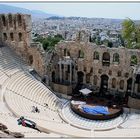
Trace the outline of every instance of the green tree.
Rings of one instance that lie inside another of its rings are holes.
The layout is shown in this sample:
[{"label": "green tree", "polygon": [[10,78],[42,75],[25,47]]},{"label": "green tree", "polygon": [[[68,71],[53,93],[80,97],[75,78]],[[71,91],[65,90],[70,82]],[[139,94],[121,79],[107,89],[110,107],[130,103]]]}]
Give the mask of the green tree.
[{"label": "green tree", "polygon": [[122,35],[126,43],[126,46],[129,48],[133,48],[133,43],[135,40],[135,36],[136,38],[135,33],[136,29],[135,24],[131,19],[127,19],[123,21],[125,22],[122,23],[123,30],[122,31]]},{"label": "green tree", "polygon": [[53,50],[56,44],[61,40],[63,40],[63,39],[62,35],[58,34],[58,35],[53,36],[55,37],[48,36],[47,38],[39,37],[33,40],[36,42],[39,42],[43,44],[43,48],[48,51],[49,50]]},{"label": "green tree", "polygon": [[140,25],[137,25],[135,30],[135,34],[136,38],[135,37],[136,44],[136,48],[139,49],[140,49]]},{"label": "green tree", "polygon": [[123,28],[122,32],[122,36],[125,42],[126,42],[126,46],[129,48],[140,49],[140,24],[136,25],[136,23],[130,19],[126,19],[122,24]]}]

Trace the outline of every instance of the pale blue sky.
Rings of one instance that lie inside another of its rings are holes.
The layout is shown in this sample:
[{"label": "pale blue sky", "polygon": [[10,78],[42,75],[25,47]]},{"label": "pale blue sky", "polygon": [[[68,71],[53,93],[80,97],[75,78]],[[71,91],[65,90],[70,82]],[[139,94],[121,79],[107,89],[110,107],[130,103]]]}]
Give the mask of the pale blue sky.
[{"label": "pale blue sky", "polygon": [[42,10],[42,11],[54,14],[56,14],[64,16],[76,16],[89,17],[93,17],[112,18],[125,18],[130,17],[128,18],[140,20],[140,2],[138,3],[94,3],[96,2],[88,3],[61,3],[63,2],[59,3],[58,2],[56,3],[2,3],[4,4],[13,5],[11,6],[16,6],[29,9],[32,10]]}]

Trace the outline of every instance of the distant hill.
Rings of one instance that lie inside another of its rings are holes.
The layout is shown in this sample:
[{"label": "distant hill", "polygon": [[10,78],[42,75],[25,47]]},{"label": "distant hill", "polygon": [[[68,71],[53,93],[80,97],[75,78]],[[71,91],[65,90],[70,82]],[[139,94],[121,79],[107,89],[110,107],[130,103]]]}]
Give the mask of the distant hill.
[{"label": "distant hill", "polygon": [[19,13],[28,14],[32,15],[33,20],[37,18],[37,19],[42,18],[48,18],[54,16],[59,16],[57,15],[48,13],[38,10],[31,10],[23,8],[12,6],[7,5],[3,4],[0,4],[0,13]]}]

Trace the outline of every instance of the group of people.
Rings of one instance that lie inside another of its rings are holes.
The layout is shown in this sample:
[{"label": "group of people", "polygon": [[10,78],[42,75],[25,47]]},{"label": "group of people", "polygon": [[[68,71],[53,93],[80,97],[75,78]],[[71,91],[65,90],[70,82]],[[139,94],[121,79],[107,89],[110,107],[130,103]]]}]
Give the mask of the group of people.
[{"label": "group of people", "polygon": [[[40,113],[40,111],[37,106],[32,106],[32,112],[35,113]],[[48,104],[46,103],[44,103],[45,107],[48,107]]]},{"label": "group of people", "polygon": [[32,112],[35,113],[39,113],[40,111],[37,106],[32,106]]}]

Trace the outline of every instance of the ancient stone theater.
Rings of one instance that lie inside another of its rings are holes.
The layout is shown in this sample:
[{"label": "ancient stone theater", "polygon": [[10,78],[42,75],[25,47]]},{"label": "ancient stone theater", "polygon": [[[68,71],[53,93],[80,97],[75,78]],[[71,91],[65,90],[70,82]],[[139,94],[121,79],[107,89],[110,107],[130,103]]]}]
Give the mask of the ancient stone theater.
[{"label": "ancient stone theater", "polygon": [[[97,138],[106,137],[139,137],[140,123],[140,49],[128,49],[124,47],[112,48],[102,45],[97,45],[94,43],[90,42],[90,34],[85,30],[78,31],[76,37],[73,41],[67,41],[63,40],[56,44],[54,50],[50,52],[44,50],[41,43],[33,42],[31,37],[32,27],[31,16],[29,15],[17,13],[18,14],[12,14],[0,14],[0,97],[0,103],[2,107],[0,109],[0,122],[7,126],[10,132],[21,132],[27,138],[36,137],[64,138],[79,137]],[[31,122],[35,122],[37,128],[33,129],[18,125],[17,120],[19,120],[25,118]],[[38,132],[39,129],[42,133]]]}]

